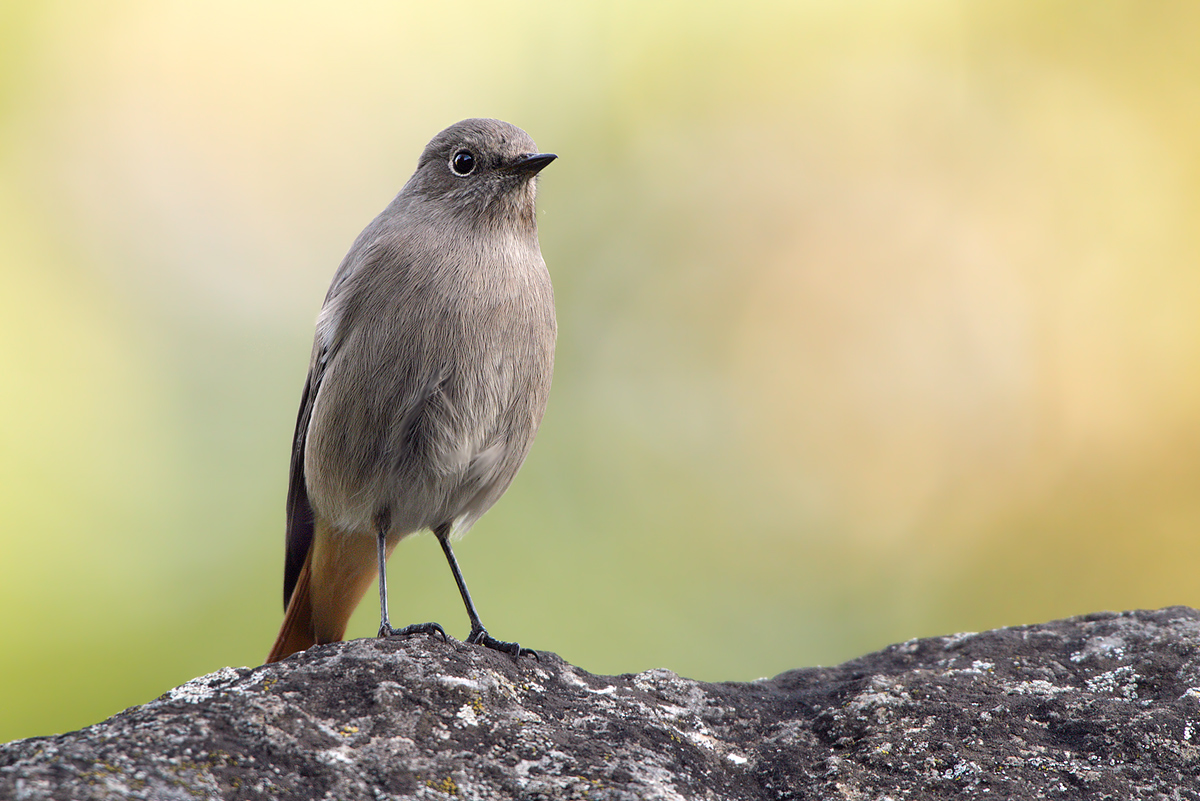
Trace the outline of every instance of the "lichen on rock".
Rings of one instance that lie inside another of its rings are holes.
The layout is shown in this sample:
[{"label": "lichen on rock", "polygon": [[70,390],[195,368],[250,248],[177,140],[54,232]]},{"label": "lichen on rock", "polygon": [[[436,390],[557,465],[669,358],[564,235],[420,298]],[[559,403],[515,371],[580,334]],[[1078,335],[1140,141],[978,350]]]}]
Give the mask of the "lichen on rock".
[{"label": "lichen on rock", "polygon": [[1177,607],[1158,611],[1092,615],[1039,625],[910,641],[835,667],[802,669],[750,683],[702,683],[660,669],[619,676],[594,676],[550,654],[518,660],[483,648],[428,638],[356,641],[316,647],[276,664],[257,668],[224,668],[79,732],[0,745],[0,798],[39,799],[320,799],[720,799],[1040,797],[1097,798],[1169,797],[1200,800],[1200,612]]}]

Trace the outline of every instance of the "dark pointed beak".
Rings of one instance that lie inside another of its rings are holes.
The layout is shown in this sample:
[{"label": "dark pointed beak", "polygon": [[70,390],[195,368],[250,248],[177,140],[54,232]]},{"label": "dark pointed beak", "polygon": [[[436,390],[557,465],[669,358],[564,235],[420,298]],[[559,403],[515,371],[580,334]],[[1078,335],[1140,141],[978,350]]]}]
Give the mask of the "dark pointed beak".
[{"label": "dark pointed beak", "polygon": [[548,153],[523,155],[507,166],[507,170],[513,173],[530,177],[535,175],[557,158],[556,154]]}]

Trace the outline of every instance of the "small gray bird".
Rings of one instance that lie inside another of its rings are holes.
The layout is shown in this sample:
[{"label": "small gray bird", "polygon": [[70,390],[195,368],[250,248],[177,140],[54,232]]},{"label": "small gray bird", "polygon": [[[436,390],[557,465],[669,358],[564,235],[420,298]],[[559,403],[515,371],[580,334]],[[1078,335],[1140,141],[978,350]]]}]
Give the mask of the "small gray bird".
[{"label": "small gray bird", "polygon": [[341,640],[351,615],[374,577],[379,576],[382,636],[445,632],[436,622],[391,628],[386,593],[386,560],[402,537],[431,528],[444,552],[471,620],[470,642],[518,655],[532,652],[490,636],[480,621],[450,545],[451,534],[467,531],[505,492],[529,452],[545,408],[552,375],[556,324],[551,281],[540,252],[535,213],[535,176],[557,156],[540,152],[523,130],[499,120],[467,119],[440,132],[425,148],[414,174],[387,208],[359,235],[336,272],[317,320],[315,340],[295,430],[288,497],[283,625],[267,660],[271,663],[314,644]]}]

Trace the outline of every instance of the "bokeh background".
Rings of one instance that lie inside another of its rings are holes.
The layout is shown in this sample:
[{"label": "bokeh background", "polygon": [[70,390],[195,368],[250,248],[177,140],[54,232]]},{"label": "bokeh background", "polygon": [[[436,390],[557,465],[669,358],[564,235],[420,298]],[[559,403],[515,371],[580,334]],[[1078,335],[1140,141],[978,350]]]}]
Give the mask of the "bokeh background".
[{"label": "bokeh background", "polygon": [[[1200,603],[1200,5],[1194,3],[1022,2],[455,3],[175,2],[0,2],[0,740],[76,729],[223,665],[258,665],[280,624],[284,501],[289,445],[316,314],[333,270],[354,237],[406,181],[427,139],[467,115],[510,119],[561,156],[540,181],[540,237],[556,286],[560,335],[552,399],[538,442],[511,491],[457,548],[471,587],[493,634],[557,653],[596,673],[663,667],[704,680],[747,680],[800,666],[835,663],[905,638],[1045,620],[1098,610]],[[425,535],[402,543],[390,567],[394,622],[438,620],[462,638],[467,622],[435,541]],[[350,633],[372,635],[378,615],[369,592]]]}]

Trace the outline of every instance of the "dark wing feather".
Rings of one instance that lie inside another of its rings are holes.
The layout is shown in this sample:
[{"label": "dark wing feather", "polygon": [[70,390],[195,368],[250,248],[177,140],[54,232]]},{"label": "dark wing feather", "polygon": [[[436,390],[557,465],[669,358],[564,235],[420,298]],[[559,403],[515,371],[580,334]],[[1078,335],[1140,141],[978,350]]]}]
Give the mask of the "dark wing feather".
[{"label": "dark wing feather", "polygon": [[312,543],[314,528],[314,514],[308,499],[304,469],[306,437],[320,379],[323,373],[323,361],[318,359],[310,369],[302,395],[296,426],[291,459],[289,488],[287,498],[286,551],[284,585],[284,606],[285,612]]}]

